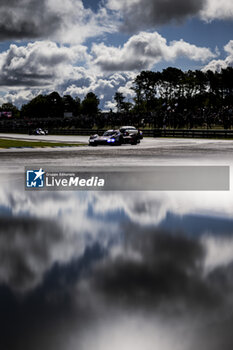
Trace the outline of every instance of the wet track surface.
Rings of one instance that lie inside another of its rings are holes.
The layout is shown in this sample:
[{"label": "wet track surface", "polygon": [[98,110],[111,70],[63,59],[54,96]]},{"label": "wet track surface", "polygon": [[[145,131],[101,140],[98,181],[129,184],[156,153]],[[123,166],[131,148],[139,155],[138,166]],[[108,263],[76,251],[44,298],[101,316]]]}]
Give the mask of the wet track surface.
[{"label": "wet track surface", "polygon": [[[70,165],[74,166],[83,165],[104,166],[108,165],[112,166],[127,165],[153,165],[167,163],[169,164],[178,161],[182,163],[205,162],[225,162],[232,159],[233,145],[233,141],[219,140],[181,139],[164,139],[144,138],[141,143],[135,146],[130,145],[114,146],[104,146],[92,147],[88,146],[74,147],[46,148],[24,148],[0,149],[0,155],[1,167],[10,166],[19,168],[33,164],[42,165]],[[42,136],[39,140],[66,142],[79,142],[84,143],[88,141],[88,136]],[[16,137],[22,139],[26,138],[36,140],[39,138],[35,136],[29,137],[26,135],[8,135],[8,137]]]}]

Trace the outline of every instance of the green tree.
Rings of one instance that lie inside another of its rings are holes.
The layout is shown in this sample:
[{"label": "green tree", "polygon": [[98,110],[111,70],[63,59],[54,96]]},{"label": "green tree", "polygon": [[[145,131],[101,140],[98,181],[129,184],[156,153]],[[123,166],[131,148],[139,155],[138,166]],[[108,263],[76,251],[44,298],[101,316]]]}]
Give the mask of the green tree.
[{"label": "green tree", "polygon": [[171,103],[173,101],[172,100],[180,98],[183,94],[183,87],[184,73],[179,69],[171,67],[168,67],[162,71],[160,82],[160,92],[161,96],[165,98],[167,103]]},{"label": "green tree", "polygon": [[124,105],[125,101],[124,103],[125,98],[123,94],[124,93],[118,92],[116,92],[114,96],[114,99],[116,102],[117,111],[118,113],[123,111],[124,109]]},{"label": "green tree", "polygon": [[45,118],[49,116],[49,103],[46,95],[38,95],[29,102],[28,103],[23,105],[21,109],[21,112],[22,116],[25,116],[29,118]]},{"label": "green tree", "polygon": [[224,96],[229,96],[229,94],[232,98],[233,92],[233,68],[231,67],[227,67],[226,69],[222,69],[221,74],[221,81],[224,92]]},{"label": "green tree", "polygon": [[63,106],[62,99],[58,92],[54,91],[47,96],[47,108],[48,108],[47,112],[47,116],[55,118],[62,117],[63,117]]},{"label": "green tree", "polygon": [[77,96],[76,95],[75,100],[74,110],[73,112],[74,116],[76,116],[80,115],[81,111],[81,101],[79,97]]},{"label": "green tree", "polygon": [[78,116],[80,114],[81,102],[79,97],[73,98],[69,95],[64,95],[62,100],[63,104],[64,112],[72,113],[73,116]]},{"label": "green tree", "polygon": [[99,104],[99,99],[93,92],[89,92],[85,97],[82,102],[81,107],[81,109],[83,114],[92,115],[97,114],[99,110],[98,108]]},{"label": "green tree", "polygon": [[9,102],[5,103],[3,103],[1,107],[1,111],[10,112],[11,112],[13,117],[17,117],[16,118],[20,116],[20,112],[18,108],[16,106]]},{"label": "green tree", "polygon": [[156,103],[155,102],[156,99],[158,94],[159,86],[161,82],[161,72],[142,71],[136,78],[133,83],[132,89],[133,89],[136,95],[135,100],[134,98],[135,104],[135,109],[139,112],[144,112],[144,111],[148,112],[152,109],[153,109]]}]

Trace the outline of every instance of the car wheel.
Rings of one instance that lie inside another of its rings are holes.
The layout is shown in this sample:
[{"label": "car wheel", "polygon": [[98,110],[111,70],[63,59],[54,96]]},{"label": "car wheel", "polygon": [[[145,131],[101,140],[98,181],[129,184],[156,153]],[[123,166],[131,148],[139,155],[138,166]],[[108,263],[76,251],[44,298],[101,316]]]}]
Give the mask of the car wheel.
[{"label": "car wheel", "polygon": [[131,145],[137,145],[137,139],[135,138],[134,137],[131,141]]}]

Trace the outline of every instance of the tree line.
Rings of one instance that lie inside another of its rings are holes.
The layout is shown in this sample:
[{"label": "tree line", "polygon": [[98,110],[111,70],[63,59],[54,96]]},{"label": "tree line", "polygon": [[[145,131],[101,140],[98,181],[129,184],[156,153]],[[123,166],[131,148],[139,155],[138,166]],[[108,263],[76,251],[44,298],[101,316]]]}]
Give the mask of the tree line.
[{"label": "tree line", "polygon": [[69,95],[60,96],[59,93],[55,91],[47,95],[40,94],[27,103],[22,106],[20,110],[15,106],[11,103],[4,103],[0,108],[0,112],[12,112],[12,117],[40,118],[62,118],[67,115],[76,117],[82,114],[89,115],[89,116],[96,115],[99,111],[98,107],[100,102],[99,98],[92,92],[87,93],[82,102],[79,97],[74,98]]},{"label": "tree line", "polygon": [[143,123],[155,127],[176,127],[181,128],[185,126],[190,128],[205,124],[211,126],[211,124],[222,125],[226,128],[231,127],[233,115],[233,68],[229,67],[218,72],[209,71],[205,72],[198,70],[193,71],[189,70],[185,72],[177,68],[169,67],[160,72],[158,71],[143,71],[137,75],[132,84],[131,88],[134,93],[134,98],[129,102],[123,94],[118,91],[115,93],[114,98],[117,112],[115,114],[110,110],[108,114],[101,112],[99,108],[100,101],[97,95],[92,92],[87,93],[82,102],[79,97],[74,98],[69,95],[60,96],[58,92],[53,92],[47,95],[38,95],[30,101],[22,106],[20,110],[10,103],[5,103],[0,107],[0,111],[10,111],[14,117],[20,117],[28,119],[55,118],[63,118],[67,116],[77,117],[78,125],[84,126],[88,124],[92,125],[96,124],[103,125],[117,125],[117,121],[121,123],[128,120],[132,123]]},{"label": "tree line", "polygon": [[53,92],[48,95],[40,95],[34,98],[28,103],[23,105],[21,109],[21,116],[31,118],[29,117],[38,118],[50,118],[52,117],[61,118],[67,115],[70,115],[76,117],[81,114],[90,115],[94,115],[98,113],[99,99],[93,92],[89,92],[84,98],[82,102],[79,97],[74,98],[69,95],[64,95],[62,98],[57,92]]},{"label": "tree line", "polygon": [[135,94],[132,105],[125,101],[125,97],[119,91],[115,95],[115,99],[118,112],[125,112],[131,110],[138,113],[145,113],[158,111],[166,107],[179,107],[179,111],[187,109],[193,111],[202,108],[221,108],[225,106],[229,106],[233,104],[233,68],[229,67],[218,72],[213,72],[209,70],[205,72],[198,70],[193,71],[189,70],[185,72],[177,68],[169,67],[161,72],[147,71],[142,71],[135,79],[131,88]]}]

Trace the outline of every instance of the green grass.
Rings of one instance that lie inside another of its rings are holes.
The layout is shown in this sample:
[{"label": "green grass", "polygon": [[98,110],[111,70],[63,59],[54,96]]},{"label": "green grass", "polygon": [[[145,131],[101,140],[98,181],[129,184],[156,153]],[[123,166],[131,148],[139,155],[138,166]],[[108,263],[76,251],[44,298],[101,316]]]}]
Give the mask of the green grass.
[{"label": "green grass", "polygon": [[34,148],[53,147],[72,147],[70,146],[77,147],[82,146],[87,144],[75,143],[63,143],[53,142],[33,141],[20,140],[10,139],[0,139],[0,148],[17,148],[21,147],[26,148],[24,147],[30,148]]}]

